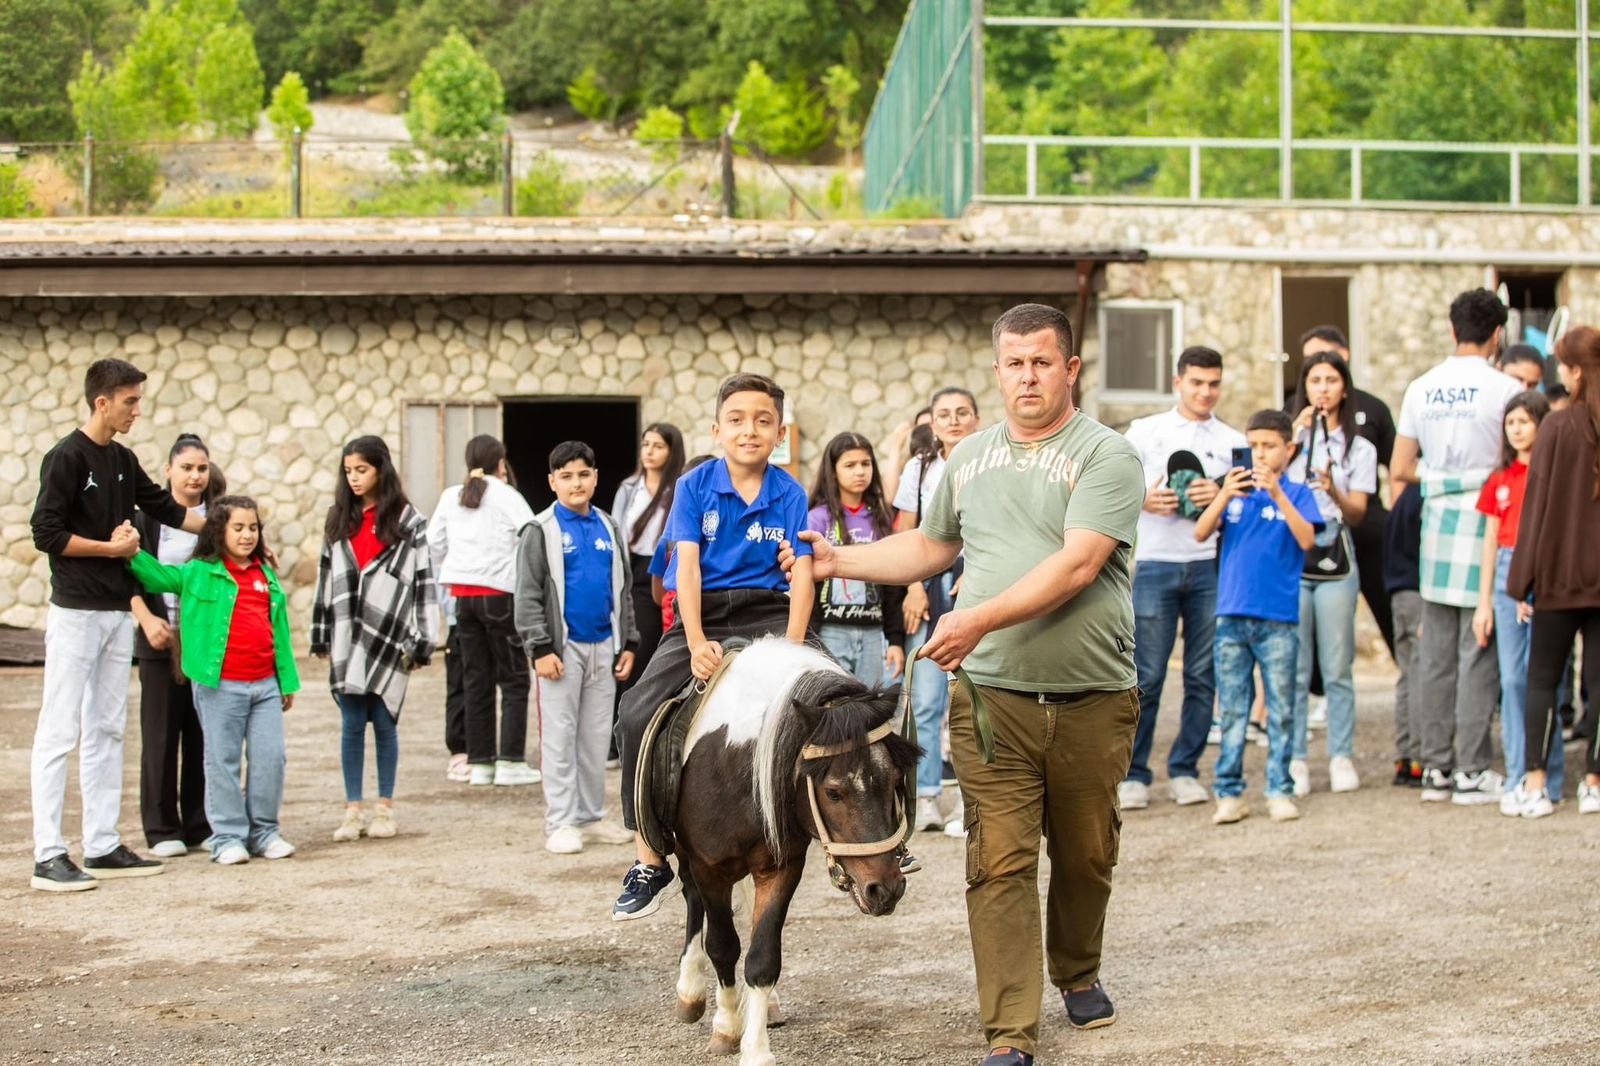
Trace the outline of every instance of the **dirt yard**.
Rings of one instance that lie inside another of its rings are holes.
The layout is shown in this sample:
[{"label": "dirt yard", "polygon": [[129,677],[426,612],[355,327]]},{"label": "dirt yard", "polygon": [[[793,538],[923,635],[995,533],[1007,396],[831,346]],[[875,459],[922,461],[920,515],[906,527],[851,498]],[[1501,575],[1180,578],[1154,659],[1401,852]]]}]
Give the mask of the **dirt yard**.
[{"label": "dirt yard", "polygon": [[[301,849],[291,860],[221,869],[197,855],[171,862],[161,878],[106,883],[92,893],[52,897],[30,888],[29,750],[41,678],[27,671],[0,680],[0,881],[0,1063],[690,1063],[704,1060],[709,1020],[689,1028],[671,1020],[682,903],[674,901],[655,920],[613,925],[608,913],[627,855],[616,847],[558,859],[542,851],[540,789],[472,789],[443,780],[442,673],[419,674],[403,722],[398,839],[332,844],[341,803],[336,712],[315,681],[291,714],[285,832]],[[1360,686],[1359,764],[1367,785],[1355,795],[1313,794],[1299,823],[1274,826],[1261,813],[1238,827],[1212,828],[1207,807],[1176,809],[1160,787],[1150,811],[1129,813],[1106,939],[1104,978],[1120,1009],[1117,1025],[1087,1034],[1069,1031],[1058,1002],[1046,1002],[1040,1061],[1260,1063],[1304,1062],[1419,1063],[1593,1062],[1600,1023],[1600,959],[1590,933],[1599,918],[1600,818],[1579,818],[1570,798],[1554,818],[1523,825],[1488,810],[1429,805],[1387,783],[1391,715],[1384,677]],[[922,833],[914,848],[926,861],[895,916],[869,920],[829,886],[814,857],[791,917],[781,992],[791,1023],[771,1040],[780,1063],[974,1063],[982,1054],[962,897],[960,842]],[[137,815],[137,725],[130,715],[122,825],[126,841],[142,848]],[[1167,707],[1156,749],[1164,756],[1177,708]],[[69,797],[68,838],[78,834],[77,800]],[[1258,790],[1261,753],[1253,748],[1247,768]],[[1327,781],[1313,739],[1316,787]]]}]

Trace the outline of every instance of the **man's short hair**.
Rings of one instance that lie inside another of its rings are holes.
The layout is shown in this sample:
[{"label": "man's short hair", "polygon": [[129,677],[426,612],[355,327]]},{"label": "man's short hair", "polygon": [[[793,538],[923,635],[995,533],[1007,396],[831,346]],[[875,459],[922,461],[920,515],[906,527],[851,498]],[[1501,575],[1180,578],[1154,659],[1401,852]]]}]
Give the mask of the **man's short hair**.
[{"label": "man's short hair", "polygon": [[1547,400],[1552,404],[1558,401],[1569,399],[1571,394],[1565,385],[1558,383],[1547,386],[1544,393]]},{"label": "man's short hair", "polygon": [[1544,358],[1537,348],[1530,344],[1520,343],[1509,347],[1502,356],[1499,365],[1503,368],[1519,363],[1531,363],[1543,369],[1545,362]]},{"label": "man's short hair", "polygon": [[597,468],[596,456],[591,447],[582,441],[569,440],[558,444],[549,454],[549,472],[555,473],[574,461],[581,460],[592,468]]},{"label": "man's short hair", "polygon": [[1067,316],[1057,308],[1035,303],[1024,303],[1008,309],[995,320],[992,331],[992,343],[996,351],[1002,334],[1029,335],[1047,328],[1055,331],[1059,349],[1065,362],[1075,354],[1075,342],[1070,322]]},{"label": "man's short hair", "polygon": [[721,409],[731,395],[741,392],[759,392],[771,397],[781,418],[783,414],[785,394],[782,388],[769,378],[762,375],[752,374],[736,374],[723,382],[718,391],[717,412],[719,419]]},{"label": "man's short hair", "polygon": [[1322,340],[1330,343],[1341,349],[1348,350],[1349,346],[1346,336],[1337,326],[1326,324],[1312,327],[1304,332],[1299,338],[1299,346],[1302,350],[1310,340]]},{"label": "man's short hair", "polygon": [[958,386],[944,386],[934,392],[929,400],[928,410],[931,416],[933,406],[943,397],[951,395],[959,395],[968,400],[972,407],[974,415],[978,413],[978,405],[974,394],[966,388]]},{"label": "man's short hair", "polygon": [[1176,376],[1181,377],[1189,367],[1222,370],[1223,362],[1221,354],[1213,349],[1201,346],[1192,346],[1185,349],[1180,355],[1176,364]]},{"label": "man's short hair", "polygon": [[1246,432],[1261,431],[1275,431],[1287,442],[1293,441],[1293,423],[1287,414],[1281,411],[1272,409],[1262,409],[1251,415],[1246,425]]},{"label": "man's short hair", "polygon": [[101,396],[112,398],[118,390],[139,385],[147,380],[147,375],[131,363],[117,358],[105,358],[91,363],[85,375],[85,396],[89,409],[93,412],[96,399]]},{"label": "man's short hair", "polygon": [[1507,309],[1494,293],[1481,287],[1459,294],[1449,308],[1449,317],[1458,343],[1480,345],[1489,341],[1496,329],[1502,328],[1507,322]]}]

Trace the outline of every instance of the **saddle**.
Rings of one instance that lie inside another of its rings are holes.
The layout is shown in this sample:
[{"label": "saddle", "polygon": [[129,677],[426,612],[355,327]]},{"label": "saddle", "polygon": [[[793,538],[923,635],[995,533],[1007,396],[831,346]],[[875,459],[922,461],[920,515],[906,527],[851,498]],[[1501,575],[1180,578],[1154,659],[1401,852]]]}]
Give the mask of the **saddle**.
[{"label": "saddle", "polygon": [[635,811],[638,830],[650,848],[663,856],[675,853],[675,828],[686,741],[698,708],[714,689],[736,655],[752,642],[748,639],[737,637],[722,641],[723,658],[714,674],[703,683],[693,677],[677,695],[663,702],[652,715],[642,738],[635,779]]}]

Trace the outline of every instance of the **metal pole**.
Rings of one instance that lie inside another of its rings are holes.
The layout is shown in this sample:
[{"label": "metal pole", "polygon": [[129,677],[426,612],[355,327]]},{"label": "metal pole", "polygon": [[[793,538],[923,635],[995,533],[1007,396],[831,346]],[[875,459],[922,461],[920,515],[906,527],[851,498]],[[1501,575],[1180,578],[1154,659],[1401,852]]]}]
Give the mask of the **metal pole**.
[{"label": "metal pole", "polygon": [[1519,151],[1513,149],[1510,153],[1510,204],[1515,205],[1521,204],[1521,155]]},{"label": "metal pole", "polygon": [[1363,155],[1361,147],[1357,145],[1351,149],[1351,159],[1350,163],[1351,175],[1351,197],[1353,202],[1361,202],[1363,198],[1363,179],[1362,175]]},{"label": "metal pole", "polygon": [[291,218],[303,218],[303,194],[302,190],[303,176],[303,135],[300,127],[294,127],[291,143],[290,168]]},{"label": "metal pole", "polygon": [[[985,124],[984,104],[985,82],[984,21],[984,0],[972,0],[970,45],[971,51],[972,85],[971,103],[972,115],[972,143],[971,190],[964,203],[984,194],[984,146]],[[1036,195],[1036,190],[1030,188],[1030,196]]]},{"label": "metal pole", "polygon": [[514,183],[514,143],[512,131],[508,128],[504,137],[502,149],[501,181],[502,187],[502,214],[512,218],[515,214]]},{"label": "metal pole", "polygon": [[1577,110],[1578,134],[1578,203],[1586,207],[1592,203],[1591,176],[1592,170],[1590,101],[1591,83],[1590,60],[1589,13],[1587,3],[1577,3],[1578,53],[1577,89],[1578,93]]},{"label": "metal pole", "polygon": [[735,111],[719,139],[719,151],[721,159],[721,176],[723,211],[724,217],[731,219],[737,217],[737,199],[733,153],[733,135],[740,120],[740,113]]},{"label": "metal pole", "polygon": [[1201,197],[1201,152],[1200,147],[1197,143],[1190,145],[1189,158],[1189,199],[1198,201]]},{"label": "metal pole", "polygon": [[1026,146],[1026,192],[1029,199],[1038,196],[1037,173],[1037,142],[1030,140]]},{"label": "metal pole", "polygon": [[85,155],[84,160],[84,182],[83,191],[85,216],[92,216],[94,212],[95,190],[94,173],[95,144],[92,132],[86,132],[84,140]]},{"label": "metal pole", "polygon": [[1292,200],[1294,194],[1292,153],[1293,147],[1293,74],[1292,51],[1292,0],[1280,0],[1280,200]]}]

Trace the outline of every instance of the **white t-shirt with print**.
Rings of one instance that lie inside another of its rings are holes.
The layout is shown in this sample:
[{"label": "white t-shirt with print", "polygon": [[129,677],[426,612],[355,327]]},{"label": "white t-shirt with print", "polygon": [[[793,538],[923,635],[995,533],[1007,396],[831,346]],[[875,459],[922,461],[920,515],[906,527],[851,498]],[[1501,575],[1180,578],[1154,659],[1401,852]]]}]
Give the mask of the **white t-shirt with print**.
[{"label": "white t-shirt with print", "polygon": [[[1177,451],[1189,451],[1197,457],[1207,478],[1220,481],[1231,465],[1232,448],[1248,446],[1245,435],[1214,416],[1198,421],[1186,417],[1175,407],[1169,411],[1132,421],[1124,436],[1137,449],[1144,468],[1146,490],[1158,479],[1165,483],[1169,459]],[[1196,520],[1178,515],[1162,516],[1141,509],[1138,518],[1138,537],[1134,553],[1135,561],[1186,563],[1214,559],[1217,549],[1216,533],[1202,543],[1194,539]]]},{"label": "white t-shirt with print", "polygon": [[[1302,432],[1297,439],[1299,449],[1285,472],[1290,480],[1309,485],[1308,458],[1314,470],[1326,470],[1331,455],[1333,483],[1343,495],[1353,491],[1371,494],[1377,491],[1378,454],[1375,445],[1363,437],[1357,435],[1347,449],[1343,427],[1330,430],[1326,436],[1318,429],[1314,449],[1308,450],[1310,431]],[[1344,523],[1342,511],[1331,494],[1319,488],[1311,488],[1325,523]]]},{"label": "white t-shirt with print", "polygon": [[1421,456],[1420,473],[1425,476],[1458,476],[1470,471],[1487,473],[1499,463],[1506,402],[1523,390],[1522,383],[1495,369],[1481,356],[1452,356],[1414,380],[1405,391],[1397,429],[1399,434],[1419,441]]},{"label": "white t-shirt with print", "polygon": [[[946,461],[943,455],[936,453],[927,467],[926,475],[922,475],[923,461],[920,455],[912,457],[903,470],[893,503],[894,509],[916,515],[925,513],[933,498],[945,469]],[[921,507],[918,498],[918,481],[921,476]]]}]

